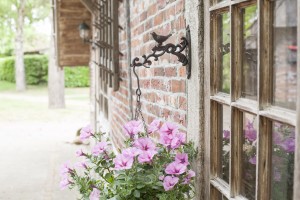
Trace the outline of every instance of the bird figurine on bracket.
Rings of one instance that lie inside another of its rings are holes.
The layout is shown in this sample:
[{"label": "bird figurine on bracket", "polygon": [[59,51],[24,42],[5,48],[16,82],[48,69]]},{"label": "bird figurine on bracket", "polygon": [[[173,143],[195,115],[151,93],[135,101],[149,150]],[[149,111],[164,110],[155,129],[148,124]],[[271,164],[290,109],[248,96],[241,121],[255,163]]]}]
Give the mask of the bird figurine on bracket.
[{"label": "bird figurine on bracket", "polygon": [[158,44],[159,46],[163,45],[161,44],[166,41],[172,34],[171,33],[165,36],[161,35],[158,35],[154,32],[152,32],[151,34],[153,38]]}]

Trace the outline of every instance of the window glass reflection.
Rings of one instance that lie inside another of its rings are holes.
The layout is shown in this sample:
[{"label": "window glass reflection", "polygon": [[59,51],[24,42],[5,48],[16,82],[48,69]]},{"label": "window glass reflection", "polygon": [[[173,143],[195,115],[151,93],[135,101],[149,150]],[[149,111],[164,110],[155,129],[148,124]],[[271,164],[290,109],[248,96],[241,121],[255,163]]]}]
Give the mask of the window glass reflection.
[{"label": "window glass reflection", "polygon": [[274,4],[274,23],[273,25],[274,39],[273,43],[274,47],[273,70],[274,74],[273,79],[273,92],[274,90],[273,102],[275,105],[295,110],[296,108],[296,100],[297,70],[297,4],[297,0],[276,0]]},{"label": "window glass reflection", "polygon": [[273,135],[272,142],[273,140],[272,161],[272,200],[283,200],[281,199],[289,200],[293,200],[293,187],[294,165],[295,139],[295,128],[291,126],[277,122],[273,122]]}]

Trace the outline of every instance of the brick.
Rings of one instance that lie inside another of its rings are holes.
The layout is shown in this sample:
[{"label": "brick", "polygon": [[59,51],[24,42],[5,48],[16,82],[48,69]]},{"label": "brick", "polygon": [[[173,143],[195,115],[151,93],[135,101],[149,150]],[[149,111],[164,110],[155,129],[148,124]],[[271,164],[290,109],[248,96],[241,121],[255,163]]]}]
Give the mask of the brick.
[{"label": "brick", "polygon": [[176,14],[183,14],[184,10],[184,0],[179,0],[177,4],[176,5]]},{"label": "brick", "polygon": [[164,68],[160,67],[161,68],[154,68],[150,69],[152,70],[152,75],[155,76],[164,76],[165,74]]},{"label": "brick", "polygon": [[146,18],[147,20],[147,11],[144,11],[144,12],[140,14],[140,22],[143,22]]},{"label": "brick", "polygon": [[183,80],[172,80],[171,83],[171,91],[175,93],[181,93],[183,92],[184,94],[185,90],[185,81]]},{"label": "brick", "polygon": [[158,9],[160,10],[164,8],[165,8],[167,2],[165,1],[167,0],[157,0]]},{"label": "brick", "polygon": [[169,68],[165,68],[165,76],[170,77],[175,77],[177,74],[177,69],[174,67],[167,67]]},{"label": "brick", "polygon": [[164,20],[164,12],[161,12],[161,13],[155,16],[154,19],[154,26],[157,26],[162,24]]},{"label": "brick", "polygon": [[145,22],[145,30],[148,30],[152,28],[153,26],[153,18],[149,19]]},{"label": "brick", "polygon": [[177,30],[185,29],[185,20],[183,15],[181,15],[177,18],[176,29]]},{"label": "brick", "polygon": [[154,89],[162,89],[163,87],[163,81],[159,79],[152,79],[151,82],[151,87]]},{"label": "brick", "polygon": [[139,35],[143,33],[145,29],[144,28],[144,24],[140,25],[137,29],[138,36]]},{"label": "brick", "polygon": [[178,76],[181,77],[186,77],[186,66],[180,66],[178,69]]},{"label": "brick", "polygon": [[[162,28],[161,34],[163,35],[167,35],[171,33],[171,24],[169,23],[167,24],[165,24]],[[169,38],[166,42],[168,42],[169,43],[171,38],[173,37]]]},{"label": "brick", "polygon": [[143,88],[150,88],[150,80],[140,80],[140,86]]},{"label": "brick", "polygon": [[141,44],[140,40],[136,39],[135,39],[131,41],[131,47],[134,48],[135,48]]},{"label": "brick", "polygon": [[146,43],[150,40],[150,34],[144,34],[143,37],[143,42]]},{"label": "brick", "polygon": [[138,17],[132,20],[131,21],[130,23],[131,29],[135,28],[139,23],[139,18]]},{"label": "brick", "polygon": [[148,13],[148,17],[153,15],[156,14],[157,10],[157,4],[155,3],[153,4],[150,6],[149,5]]},{"label": "brick", "polygon": [[187,108],[187,102],[186,97],[179,96],[178,99],[178,108],[185,111]]},{"label": "brick", "polygon": [[170,110],[165,108],[164,108],[162,112],[162,116],[166,119],[168,119],[168,118],[170,115]]},{"label": "brick", "polygon": [[151,102],[156,102],[158,99],[158,95],[156,93],[152,92],[150,93],[148,93],[148,100]]},{"label": "brick", "polygon": [[174,113],[172,117],[173,121],[184,126],[186,125],[186,114],[182,114],[177,111],[175,112]]}]

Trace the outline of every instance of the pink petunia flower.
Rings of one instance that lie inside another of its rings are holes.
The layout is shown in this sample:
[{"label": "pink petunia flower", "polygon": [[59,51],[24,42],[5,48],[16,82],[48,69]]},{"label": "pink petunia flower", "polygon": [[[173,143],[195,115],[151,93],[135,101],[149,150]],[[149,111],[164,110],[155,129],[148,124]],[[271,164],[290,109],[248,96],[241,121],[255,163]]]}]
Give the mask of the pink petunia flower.
[{"label": "pink petunia flower", "polygon": [[73,168],[71,166],[70,161],[65,162],[61,167],[60,169],[60,173],[63,177],[65,175],[73,172]]},{"label": "pink petunia flower", "polygon": [[249,121],[248,120],[246,127],[247,127],[245,131],[244,130],[245,134],[245,137],[250,141],[255,141],[257,138],[257,132],[254,127],[253,124],[254,123],[252,123]]},{"label": "pink petunia flower", "polygon": [[64,176],[62,180],[60,181],[59,186],[61,190],[63,190],[67,188],[70,184],[73,184],[73,182],[69,181],[67,176]]},{"label": "pink petunia flower", "polygon": [[76,151],[76,155],[77,157],[86,156],[86,154],[81,150],[83,149],[80,149]]},{"label": "pink petunia flower", "polygon": [[166,134],[160,134],[160,139],[159,140],[160,144],[161,144],[167,147],[170,147],[173,139],[173,138],[172,134],[171,136]]},{"label": "pink petunia flower", "polygon": [[129,121],[127,124],[126,123],[123,127],[126,134],[130,136],[130,138],[133,138],[134,136],[135,135],[142,131],[142,123],[141,121],[131,120],[133,121]]},{"label": "pink petunia flower", "polygon": [[256,165],[256,155],[254,156],[249,159],[249,163],[254,164],[252,165]]},{"label": "pink petunia flower", "polygon": [[141,150],[142,151],[155,150],[156,148],[156,146],[154,142],[149,138],[141,138],[137,139],[134,143],[134,147],[135,147]]},{"label": "pink petunia flower", "polygon": [[223,138],[226,139],[230,139],[230,131],[228,130],[223,130]]},{"label": "pink petunia flower", "polygon": [[148,133],[150,134],[155,132],[159,130],[160,124],[160,120],[156,119],[152,121],[148,128]]},{"label": "pink petunia flower", "polygon": [[181,184],[189,184],[191,180],[191,178],[195,177],[195,172],[193,170],[189,170],[187,176],[183,179],[183,183]]},{"label": "pink petunia flower", "polygon": [[103,153],[104,153],[107,147],[108,143],[106,142],[99,142],[93,147],[92,151],[92,155],[97,156],[98,156]]},{"label": "pink petunia flower", "polygon": [[165,177],[166,176],[163,175],[159,176],[159,180],[163,181]]},{"label": "pink petunia flower", "polygon": [[279,144],[285,151],[289,153],[293,153],[295,150],[295,139],[293,138],[287,138],[287,139],[280,144]]},{"label": "pink petunia flower", "polygon": [[272,135],[273,137],[273,143],[276,145],[280,145],[283,139],[283,136],[280,134],[282,133],[280,133],[276,131],[272,133],[274,134]]},{"label": "pink petunia flower", "polygon": [[82,128],[80,132],[80,140],[83,141],[87,139],[93,135],[93,133],[90,125],[87,126]]},{"label": "pink petunia flower", "polygon": [[173,163],[168,164],[165,170],[165,173],[172,175],[179,175],[185,172],[187,168],[187,166],[183,164],[175,162],[171,162]]},{"label": "pink petunia flower", "polygon": [[126,157],[131,157],[133,158],[138,155],[142,152],[141,150],[135,147],[130,147],[126,149],[124,149],[122,150],[122,154]]},{"label": "pink petunia flower", "polygon": [[188,176],[186,176],[190,178],[195,177],[195,172],[193,170],[189,170],[188,172]]},{"label": "pink petunia flower", "polygon": [[113,159],[114,165],[115,163],[115,168],[113,169],[118,170],[130,169],[132,167],[134,159],[130,156],[126,156],[122,154],[120,154],[116,156],[117,157]]},{"label": "pink petunia flower", "polygon": [[153,150],[149,150],[147,151],[143,151],[138,157],[138,162],[141,163],[147,163],[151,162],[155,154],[157,154],[157,151]]},{"label": "pink petunia flower", "polygon": [[167,122],[163,124],[159,131],[161,133],[159,134],[168,135],[173,135],[178,132],[178,126],[175,124],[168,122]]},{"label": "pink petunia flower", "polygon": [[88,167],[87,166],[87,162],[85,161],[79,161],[81,162],[77,162],[75,165],[76,167],[81,168],[87,169]]},{"label": "pink petunia flower", "polygon": [[93,190],[90,195],[89,198],[89,200],[99,200],[100,196],[100,190],[96,189],[98,188],[93,188]]},{"label": "pink petunia flower", "polygon": [[177,132],[174,136],[171,141],[170,147],[173,149],[175,149],[179,147],[183,144],[184,144],[186,140],[186,136],[185,134],[181,132]]},{"label": "pink petunia flower", "polygon": [[177,153],[175,157],[175,162],[182,164],[187,166],[189,164],[188,159],[188,154],[184,153]]},{"label": "pink petunia flower", "polygon": [[178,183],[179,179],[180,178],[176,177],[166,176],[164,179],[163,184],[165,191],[169,191],[170,190]]}]

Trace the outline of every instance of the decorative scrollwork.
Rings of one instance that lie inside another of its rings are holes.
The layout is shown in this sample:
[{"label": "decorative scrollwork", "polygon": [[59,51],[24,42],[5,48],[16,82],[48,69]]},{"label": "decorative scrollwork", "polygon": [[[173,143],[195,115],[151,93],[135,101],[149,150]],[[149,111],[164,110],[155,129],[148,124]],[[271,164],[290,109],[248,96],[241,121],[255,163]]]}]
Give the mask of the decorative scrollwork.
[{"label": "decorative scrollwork", "polygon": [[170,43],[165,45],[162,45],[162,43],[160,43],[152,48],[152,51],[153,53],[147,56],[145,55],[142,56],[143,60],[143,62],[140,62],[140,59],[137,57],[133,59],[132,66],[134,67],[138,67],[143,66],[147,68],[149,68],[152,63],[151,58],[154,58],[154,61],[158,61],[158,58],[166,53],[169,53],[174,55],[177,56],[179,62],[181,62],[184,66],[188,64],[188,60],[184,54],[181,52],[188,46],[188,42],[186,38],[184,37],[181,38],[182,42],[179,44],[175,45]]},{"label": "decorative scrollwork", "polygon": [[[137,101],[135,116],[135,119],[141,118],[146,132],[146,126],[141,110],[141,105],[140,98],[142,94],[140,87],[140,84],[139,77],[136,71],[136,67],[140,67],[142,66],[149,69],[152,64],[152,58],[154,61],[158,61],[158,58],[166,53],[172,54],[176,56],[177,57],[179,62],[180,62],[185,66],[189,64],[189,60],[187,59],[186,55],[182,54],[183,50],[187,48],[187,52],[190,59],[190,52],[189,48],[190,42],[189,30],[187,27],[187,38],[183,37],[181,38],[181,42],[177,45],[170,43],[163,45],[163,41],[164,42],[172,35],[170,34],[166,36],[158,35],[155,32],[151,33],[151,34],[153,38],[157,43],[157,45],[152,48],[152,52],[149,56],[143,55],[142,58],[143,59],[141,62],[139,57],[135,57],[132,62],[131,67],[133,67],[133,72],[136,77],[137,81],[137,87],[136,91]],[[189,79],[190,75],[190,66],[188,66],[187,69],[187,76]]]}]

